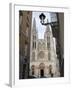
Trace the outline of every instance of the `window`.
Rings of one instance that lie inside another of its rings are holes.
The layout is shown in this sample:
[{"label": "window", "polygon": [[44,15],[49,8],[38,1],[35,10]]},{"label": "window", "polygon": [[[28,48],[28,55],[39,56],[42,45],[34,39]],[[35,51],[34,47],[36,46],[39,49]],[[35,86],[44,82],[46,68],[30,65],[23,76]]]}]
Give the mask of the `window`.
[{"label": "window", "polygon": [[32,75],[34,75],[34,70],[32,70]]},{"label": "window", "polygon": [[51,56],[49,51],[48,54],[48,60],[52,59],[50,58]]},{"label": "window", "polygon": [[32,46],[33,48],[34,50],[34,41]]},{"label": "window", "polygon": [[34,41],[34,37],[33,35],[33,39]]},{"label": "window", "polygon": [[33,49],[36,49],[36,42],[33,41]]},{"label": "window", "polygon": [[33,35],[33,40],[36,40],[36,36]]},{"label": "window", "polygon": [[50,38],[51,37],[47,36],[47,42],[51,43],[50,42]]},{"label": "window", "polygon": [[32,75],[36,74],[35,73],[35,66],[33,64],[31,68],[32,70]]},{"label": "window", "polygon": [[47,48],[50,49],[50,43],[47,42]]},{"label": "window", "polygon": [[36,48],[36,41],[35,43],[35,50]]},{"label": "window", "polygon": [[32,61],[35,61],[35,52],[33,52],[32,55]]}]

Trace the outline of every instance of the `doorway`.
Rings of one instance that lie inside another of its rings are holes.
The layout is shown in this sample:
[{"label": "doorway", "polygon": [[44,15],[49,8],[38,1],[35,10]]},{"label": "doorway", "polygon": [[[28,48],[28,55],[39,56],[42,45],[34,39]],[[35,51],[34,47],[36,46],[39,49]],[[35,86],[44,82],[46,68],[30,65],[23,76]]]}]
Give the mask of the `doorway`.
[{"label": "doorway", "polygon": [[43,77],[44,77],[44,70],[42,68],[40,71],[40,76]]}]

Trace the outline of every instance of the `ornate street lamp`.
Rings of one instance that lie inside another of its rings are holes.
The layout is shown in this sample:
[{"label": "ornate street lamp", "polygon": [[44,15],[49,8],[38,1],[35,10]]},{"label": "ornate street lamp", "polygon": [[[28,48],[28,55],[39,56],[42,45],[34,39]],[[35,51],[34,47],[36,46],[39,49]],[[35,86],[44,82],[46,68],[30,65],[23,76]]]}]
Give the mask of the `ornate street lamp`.
[{"label": "ornate street lamp", "polygon": [[45,17],[44,13],[41,13],[39,16],[39,17],[41,21],[40,21],[42,25],[51,25],[51,28],[53,26],[57,26],[58,24],[58,22],[57,21],[53,22],[45,22],[46,15]]},{"label": "ornate street lamp", "polygon": [[39,17],[41,21],[42,25],[44,22],[44,20],[46,16],[42,13],[41,14]]}]

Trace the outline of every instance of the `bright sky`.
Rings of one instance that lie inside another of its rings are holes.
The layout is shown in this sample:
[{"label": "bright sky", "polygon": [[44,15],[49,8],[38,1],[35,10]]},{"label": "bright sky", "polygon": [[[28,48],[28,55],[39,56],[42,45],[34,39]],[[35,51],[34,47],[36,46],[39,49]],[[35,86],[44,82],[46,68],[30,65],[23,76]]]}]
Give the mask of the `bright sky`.
[{"label": "bright sky", "polygon": [[51,21],[50,18],[50,13],[46,12],[36,12],[38,11],[32,13],[32,23],[33,25],[33,21],[34,17],[36,21],[36,25],[38,33],[38,37],[39,39],[43,39],[44,37],[44,33],[46,29],[46,26],[42,25],[40,22],[39,14],[40,15],[42,13],[44,13],[46,17],[45,21],[46,20],[48,19],[49,23]]}]

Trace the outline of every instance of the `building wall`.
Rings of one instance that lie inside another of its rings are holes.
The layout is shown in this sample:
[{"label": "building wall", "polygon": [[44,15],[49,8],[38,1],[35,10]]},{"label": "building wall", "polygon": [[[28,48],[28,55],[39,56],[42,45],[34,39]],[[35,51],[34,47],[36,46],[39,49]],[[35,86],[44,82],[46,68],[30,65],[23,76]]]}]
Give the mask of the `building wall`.
[{"label": "building wall", "polygon": [[53,35],[56,39],[56,48],[57,56],[59,60],[60,72],[60,73],[63,78],[64,74],[64,13],[51,13],[51,23],[53,20],[57,21],[58,25],[56,27],[55,24],[53,28],[52,26]]},{"label": "building wall", "polygon": [[29,65],[30,59],[30,42],[31,28],[31,24],[32,20],[31,22],[32,18],[32,12],[28,11],[20,11],[19,14],[19,25],[20,23],[19,28],[19,64],[20,62],[19,67],[19,77],[20,79],[24,78],[28,78]]},{"label": "building wall", "polygon": [[63,13],[59,13],[59,21],[60,33],[59,31],[60,36],[60,40],[61,52],[62,57],[64,54],[64,14]]},{"label": "building wall", "polygon": [[59,20],[59,29],[60,27],[59,31],[60,29],[59,34],[60,47],[61,57],[60,65],[61,71],[60,69],[61,75],[61,77],[64,77],[64,13],[60,13],[58,14]]}]

